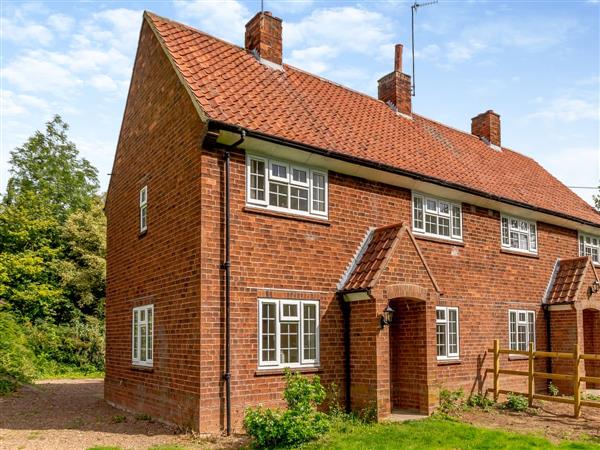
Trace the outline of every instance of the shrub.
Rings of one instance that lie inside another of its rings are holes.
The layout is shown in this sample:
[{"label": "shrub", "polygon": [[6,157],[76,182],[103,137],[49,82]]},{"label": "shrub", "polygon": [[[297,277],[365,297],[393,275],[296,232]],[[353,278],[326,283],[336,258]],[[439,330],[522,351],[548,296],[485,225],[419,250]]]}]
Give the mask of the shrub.
[{"label": "shrub", "polygon": [[524,411],[528,409],[528,400],[525,396],[513,393],[509,393],[508,398],[505,404],[506,409],[514,411],[520,412]]},{"label": "shrub", "polygon": [[559,391],[558,387],[551,382],[550,382],[548,386],[548,390],[550,395],[553,396],[558,396],[560,392]]},{"label": "shrub", "polygon": [[315,410],[325,400],[325,390],[321,384],[318,376],[309,379],[297,373],[293,374],[286,369],[286,387],[284,391],[284,397],[288,406],[287,410],[263,408],[262,406],[247,409],[244,421],[244,426],[249,435],[254,438],[256,445],[260,448],[270,448],[278,446],[295,446],[314,439],[329,429],[329,422],[326,415]]},{"label": "shrub", "polygon": [[20,382],[29,382],[37,373],[33,363],[34,357],[33,353],[29,345],[26,331],[15,319],[9,311],[0,311],[0,394],[14,391]]},{"label": "shrub", "polygon": [[494,405],[494,401],[488,398],[482,394],[474,394],[469,397],[467,401],[467,406],[480,408],[484,410],[488,410]]},{"label": "shrub", "polygon": [[462,409],[464,405],[464,393],[462,389],[451,391],[443,388],[440,392],[440,405],[437,411],[438,415],[449,416],[456,413]]}]

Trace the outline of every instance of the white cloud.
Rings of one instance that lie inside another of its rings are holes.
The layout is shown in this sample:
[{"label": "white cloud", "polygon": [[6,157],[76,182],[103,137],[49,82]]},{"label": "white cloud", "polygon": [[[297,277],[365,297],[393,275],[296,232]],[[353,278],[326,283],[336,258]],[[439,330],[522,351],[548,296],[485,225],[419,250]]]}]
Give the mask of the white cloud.
[{"label": "white cloud", "polygon": [[53,14],[49,16],[47,22],[50,27],[60,33],[65,34],[69,32],[72,28],[76,21],[71,17],[60,13],[56,13],[58,14]]},{"label": "white cloud", "polygon": [[99,74],[92,76],[89,80],[90,85],[91,85],[97,89],[103,91],[114,91],[119,89],[118,83],[110,77],[105,74]]},{"label": "white cloud", "polygon": [[186,23],[193,24],[203,31],[228,41],[235,43],[239,45],[243,45],[245,25],[251,17],[251,14],[245,6],[240,2],[236,0],[224,0],[217,2],[210,2],[199,0],[188,1],[182,0],[175,0],[174,4],[179,18]]},{"label": "white cloud", "polygon": [[392,36],[391,20],[379,13],[355,7],[337,7],[315,10],[309,15],[296,22],[286,23],[283,29],[284,37],[284,44],[292,48],[307,47],[318,47],[324,45],[330,45],[342,51],[350,51],[368,54],[373,54],[372,49],[388,43]]},{"label": "white cloud", "polygon": [[40,45],[47,46],[53,41],[54,37],[51,31],[46,26],[31,22],[28,23],[17,19],[16,18],[10,19],[3,17],[0,20],[0,28],[2,31],[2,39],[8,39],[21,45],[34,46]]},{"label": "white cloud", "polygon": [[82,82],[67,66],[67,56],[57,53],[38,50],[27,52],[18,56],[2,69],[2,77],[23,91],[28,92],[47,92],[59,94],[69,91],[79,86]]},{"label": "white cloud", "polygon": [[326,45],[319,45],[321,46],[310,47],[302,49],[297,49],[292,51],[288,60],[291,65],[301,67],[302,69],[312,73],[321,74],[329,68],[329,64],[328,62],[338,54],[338,50],[336,48]]},{"label": "white cloud", "polygon": [[27,113],[34,109],[40,110],[45,112],[49,110],[49,106],[47,102],[40,98],[23,94],[17,94],[8,90],[0,90],[0,107],[3,118]]},{"label": "white cloud", "polygon": [[552,120],[568,122],[574,122],[582,120],[591,120],[600,121],[600,110],[598,104],[585,99],[566,96],[561,96],[546,102],[542,101],[540,110],[528,115],[528,119],[537,119]]}]

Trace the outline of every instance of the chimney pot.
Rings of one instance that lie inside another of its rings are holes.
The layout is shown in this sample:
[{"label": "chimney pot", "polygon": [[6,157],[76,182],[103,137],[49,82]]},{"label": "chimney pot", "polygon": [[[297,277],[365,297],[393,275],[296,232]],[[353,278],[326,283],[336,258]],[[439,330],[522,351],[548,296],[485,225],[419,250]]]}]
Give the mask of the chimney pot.
[{"label": "chimney pot", "polygon": [[395,52],[394,71],[383,77],[378,82],[378,99],[384,102],[393,104],[398,111],[405,115],[412,115],[412,93],[411,78],[409,75],[402,73],[402,61],[403,45],[398,43],[395,47]]},{"label": "chimney pot", "polygon": [[472,118],[471,127],[471,132],[472,134],[488,141],[492,146],[501,147],[501,126],[500,115],[496,113],[491,109]]},{"label": "chimney pot", "polygon": [[278,65],[282,65],[282,19],[273,16],[271,12],[266,11],[257,13],[246,25],[245,40],[245,48],[250,51],[256,51],[260,58],[267,60]]},{"label": "chimney pot", "polygon": [[397,44],[395,47],[395,71],[398,72],[402,72],[402,68],[403,46],[402,44]]}]

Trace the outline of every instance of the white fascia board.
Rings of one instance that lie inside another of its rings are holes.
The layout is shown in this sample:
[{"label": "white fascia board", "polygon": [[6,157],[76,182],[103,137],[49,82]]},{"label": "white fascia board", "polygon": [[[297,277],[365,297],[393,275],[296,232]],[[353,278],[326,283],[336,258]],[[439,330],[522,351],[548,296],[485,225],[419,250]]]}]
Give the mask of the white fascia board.
[{"label": "white fascia board", "polygon": [[[326,169],[335,172],[395,186],[447,199],[458,203],[462,202],[530,220],[537,221],[596,235],[600,234],[600,227],[595,227],[564,218],[501,202],[447,187],[378,169],[373,168],[321,155],[252,137],[247,137],[239,148],[263,155],[284,159],[304,165]],[[223,144],[231,144],[239,140],[239,134],[222,130],[217,141]]]}]

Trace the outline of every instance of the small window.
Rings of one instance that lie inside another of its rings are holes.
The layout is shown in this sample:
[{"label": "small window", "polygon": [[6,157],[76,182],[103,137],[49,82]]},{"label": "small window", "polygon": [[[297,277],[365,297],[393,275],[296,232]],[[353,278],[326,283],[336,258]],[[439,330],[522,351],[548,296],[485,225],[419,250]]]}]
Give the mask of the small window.
[{"label": "small window", "polygon": [[428,197],[417,193],[413,193],[413,231],[418,234],[422,234],[452,240],[462,240],[462,215],[461,206],[444,200]]},{"label": "small window", "polygon": [[140,219],[140,232],[143,232],[147,230],[147,215],[148,197],[148,193],[147,186],[145,186],[140,190],[139,197]]},{"label": "small window", "polygon": [[590,256],[594,263],[600,263],[600,237],[596,236],[583,234],[579,234],[579,256]]},{"label": "small window", "polygon": [[145,306],[133,308],[132,331],[132,362],[136,365],[152,366],[153,362],[153,305],[145,305]]},{"label": "small window", "polygon": [[436,339],[437,359],[455,359],[459,357],[459,327],[458,308],[454,307],[436,307]]},{"label": "small window", "polygon": [[259,367],[302,367],[319,365],[319,303],[315,301],[299,300],[285,300],[259,299]]},{"label": "small window", "polygon": [[528,351],[529,343],[532,342],[535,348],[535,311],[519,310],[509,310],[509,345],[511,350]]},{"label": "small window", "polygon": [[262,206],[268,209],[305,215],[327,216],[327,173],[297,165],[253,155],[247,155],[247,203]]},{"label": "small window", "polygon": [[524,252],[536,254],[538,249],[537,228],[536,223],[519,218],[502,215],[501,218],[501,244],[503,248]]}]

